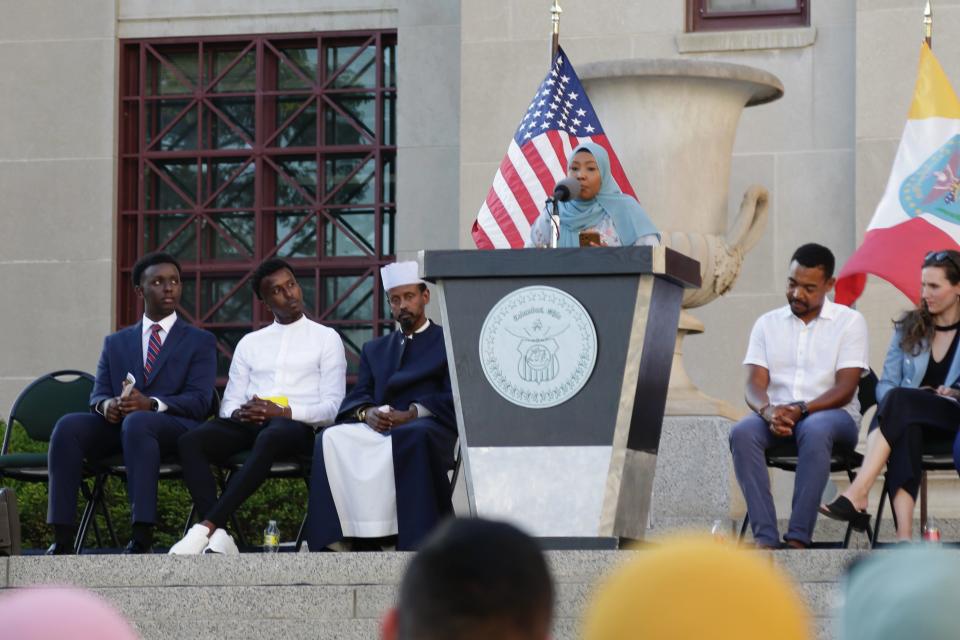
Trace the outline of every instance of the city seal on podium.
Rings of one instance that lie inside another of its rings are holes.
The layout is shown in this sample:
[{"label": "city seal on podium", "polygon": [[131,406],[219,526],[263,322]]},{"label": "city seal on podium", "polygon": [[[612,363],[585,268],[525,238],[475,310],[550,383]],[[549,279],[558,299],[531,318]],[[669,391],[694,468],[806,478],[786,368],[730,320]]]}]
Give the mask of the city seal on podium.
[{"label": "city seal on podium", "polygon": [[597,340],[595,327],[587,311],[579,301],[561,289],[545,286],[529,286],[513,291],[502,298],[488,313],[480,332],[480,360],[486,379],[499,394],[511,403],[528,408],[538,409],[556,406],[575,396],[589,380],[596,362]]}]

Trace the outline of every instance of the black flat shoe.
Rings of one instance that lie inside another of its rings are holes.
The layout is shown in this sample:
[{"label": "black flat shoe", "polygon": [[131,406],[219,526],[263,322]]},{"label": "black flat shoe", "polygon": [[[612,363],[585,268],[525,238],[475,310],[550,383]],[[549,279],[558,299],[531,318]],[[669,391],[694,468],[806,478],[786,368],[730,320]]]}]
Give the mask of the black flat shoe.
[{"label": "black flat shoe", "polygon": [[129,555],[152,554],[153,552],[152,547],[144,545],[140,542],[136,540],[130,540],[122,552],[122,554]]},{"label": "black flat shoe", "polygon": [[832,519],[848,522],[852,525],[853,529],[861,532],[866,531],[869,526],[871,517],[868,512],[857,510],[849,499],[841,495],[828,505],[822,505],[818,508],[820,513]]}]

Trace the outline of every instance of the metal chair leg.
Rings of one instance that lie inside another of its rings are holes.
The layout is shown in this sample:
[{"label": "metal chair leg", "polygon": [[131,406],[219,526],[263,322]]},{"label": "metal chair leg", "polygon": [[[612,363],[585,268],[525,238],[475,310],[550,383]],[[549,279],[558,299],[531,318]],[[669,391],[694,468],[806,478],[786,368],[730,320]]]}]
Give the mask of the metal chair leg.
[{"label": "metal chair leg", "polygon": [[743,540],[749,524],[749,513],[746,513],[743,520],[742,524],[740,528],[739,536],[738,540],[741,541]]},{"label": "metal chair leg", "polygon": [[98,502],[102,499],[103,491],[103,487],[106,481],[106,474],[95,475],[92,492],[82,480],[81,483],[81,492],[87,500],[87,503],[82,514],[74,546],[75,553],[80,554],[83,549],[86,536]]},{"label": "metal chair leg", "polygon": [[920,523],[921,535],[926,527],[928,522],[927,499],[927,491],[928,487],[927,476],[925,469],[922,473],[920,487]]},{"label": "metal chair leg", "polygon": [[194,520],[198,518],[196,507],[195,503],[193,503],[185,523],[182,534],[182,537],[185,537],[190,529],[194,523]]},{"label": "metal chair leg", "polygon": [[105,480],[105,484],[102,498],[100,502],[104,520],[113,548],[119,548],[119,544],[112,521],[107,503],[106,482]]}]

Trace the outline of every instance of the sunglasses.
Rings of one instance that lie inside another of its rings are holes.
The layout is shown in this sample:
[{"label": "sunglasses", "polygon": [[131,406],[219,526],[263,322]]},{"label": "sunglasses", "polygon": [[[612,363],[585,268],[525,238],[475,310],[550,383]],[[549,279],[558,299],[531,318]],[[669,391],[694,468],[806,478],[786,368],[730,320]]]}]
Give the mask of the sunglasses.
[{"label": "sunglasses", "polygon": [[924,263],[933,262],[940,263],[945,262],[949,262],[960,272],[960,264],[958,264],[949,251],[944,250],[936,252],[932,251],[926,254],[924,259]]}]

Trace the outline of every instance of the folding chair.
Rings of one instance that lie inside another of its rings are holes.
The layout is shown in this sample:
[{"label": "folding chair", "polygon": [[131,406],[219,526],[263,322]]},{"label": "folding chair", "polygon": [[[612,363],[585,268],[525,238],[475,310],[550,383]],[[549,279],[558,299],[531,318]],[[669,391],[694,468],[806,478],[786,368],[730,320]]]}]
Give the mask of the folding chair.
[{"label": "folding chair", "polygon": [[[924,449],[921,455],[921,464],[922,472],[919,497],[920,507],[920,519],[921,531],[925,528],[928,519],[927,514],[927,471],[955,471],[956,469],[953,457],[953,442],[942,441],[943,442],[924,443]],[[893,508],[893,498],[890,494],[885,480],[880,498],[875,521],[875,529],[872,547],[876,547],[883,515],[885,503],[889,502],[894,526],[897,526],[896,514]]]},{"label": "folding chair", "polygon": [[[122,452],[90,463],[91,467],[97,470],[90,505],[84,513],[79,526],[76,547],[77,554],[82,551],[86,535],[94,512],[93,505],[104,505],[106,483],[109,477],[116,477],[126,484],[127,472]],[[177,480],[182,478],[182,471],[177,454],[173,453],[162,457],[158,474],[158,481],[167,480]],[[221,400],[219,392],[214,388],[210,417],[218,415]],[[191,506],[191,510],[186,519],[182,536],[186,534],[192,524],[195,512],[195,506]],[[102,506],[105,513],[106,507]]]},{"label": "folding chair", "polygon": [[[48,456],[47,451],[10,453],[13,425],[18,422],[33,443],[49,443],[55,425],[62,416],[76,412],[89,412],[89,401],[94,382],[94,377],[85,372],[76,370],[60,370],[40,376],[32,382],[18,395],[11,409],[0,450],[0,477],[29,482],[47,483],[49,479]],[[81,482],[81,492],[86,502],[84,515],[94,510],[93,493],[85,482]],[[108,514],[104,508],[105,523],[112,542],[116,544],[116,536]],[[99,529],[95,525],[94,530],[97,541],[101,544]],[[95,474],[87,469],[84,476],[91,477]]]}]

